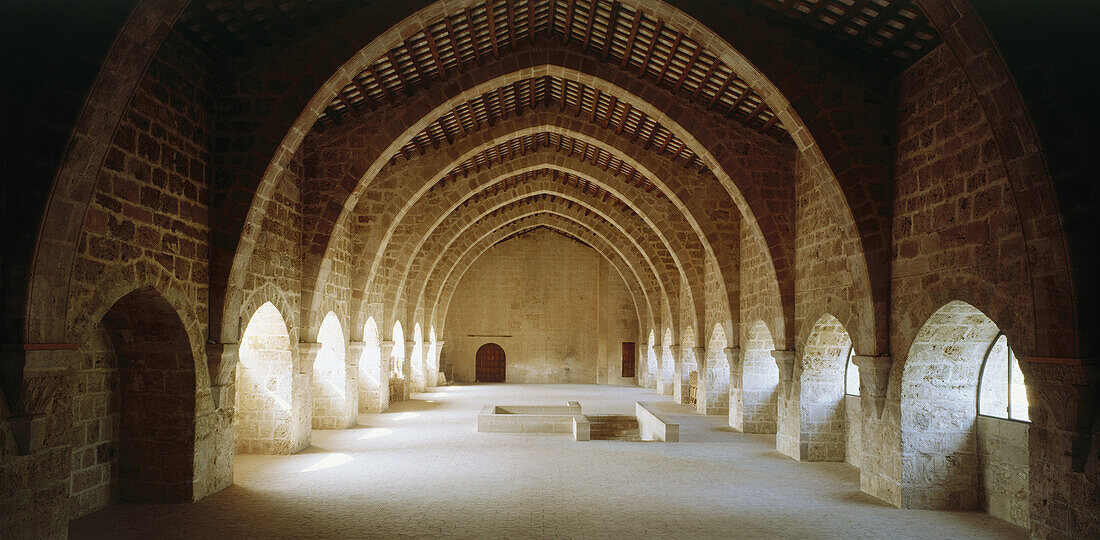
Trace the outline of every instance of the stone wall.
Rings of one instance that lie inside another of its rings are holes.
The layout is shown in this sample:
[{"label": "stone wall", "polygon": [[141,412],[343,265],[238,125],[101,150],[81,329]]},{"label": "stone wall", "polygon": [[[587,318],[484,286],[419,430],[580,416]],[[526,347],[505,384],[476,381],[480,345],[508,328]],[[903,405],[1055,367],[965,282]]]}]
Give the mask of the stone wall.
[{"label": "stone wall", "polygon": [[[455,292],[445,326],[444,362],[453,363],[456,381],[474,381],[476,350],[485,343],[498,343],[506,355],[506,381],[520,383],[596,383],[598,364],[606,365],[609,381],[621,379],[621,343],[637,340],[637,316],[624,283],[614,272],[600,271],[606,262],[592,249],[554,232],[541,229],[497,245],[487,251],[468,270]],[[600,314],[606,304],[610,309],[607,329],[599,326]],[[609,276],[609,287],[600,282],[603,276]],[[601,339],[604,358],[600,359]]]},{"label": "stone wall", "polygon": [[[636,384],[637,376],[625,378],[622,375],[622,343],[627,342],[635,342],[635,352],[639,345],[637,341],[640,313],[636,306],[628,288],[623,284],[623,279],[611,264],[600,257],[599,264],[599,322],[597,327],[611,333],[598,338],[598,384],[631,385]],[[635,359],[635,375],[637,375],[637,363]]]},{"label": "stone wall", "polygon": [[[184,498],[201,497],[227,485],[232,480],[212,465],[217,451],[210,444],[226,426],[227,417],[214,411],[209,398],[195,400],[196,386],[204,384],[205,360],[201,347],[205,339],[208,267],[207,199],[210,131],[209,65],[174,32],[167,38],[143,76],[108,149],[84,223],[71,288],[70,319],[74,334],[84,337],[66,401],[72,399],[72,457],[67,471],[72,504],[70,517],[80,516],[122,498],[141,499],[133,487],[120,486],[120,476],[137,466],[132,451],[130,459],[120,458],[121,418],[120,403],[141,399],[122,386],[114,347],[97,319],[113,306],[104,305],[145,284],[168,298],[175,312],[163,316],[180,317],[189,337],[187,379],[192,397],[183,405],[190,408],[186,421],[194,432],[197,413],[201,432],[188,437],[199,441],[184,464],[174,462],[177,467],[187,467],[189,480]],[[206,463],[191,476],[191,461]],[[60,415],[69,411],[64,407],[55,410]],[[147,320],[144,325],[160,324],[155,320]],[[162,381],[167,372],[155,376]],[[208,389],[198,393],[209,397]]]},{"label": "stone wall", "polygon": [[850,395],[844,395],[844,402],[845,426],[845,446],[846,450],[845,457],[845,462],[859,468],[862,460],[862,413],[861,400],[860,396]]},{"label": "stone wall", "polygon": [[740,385],[731,384],[731,395],[730,426],[743,432],[771,434],[776,432],[779,373],[775,360],[770,353],[776,349],[771,335],[763,321],[757,321],[751,328],[742,346],[742,365]]},{"label": "stone wall", "polygon": [[1029,475],[1029,461],[1028,438],[1029,424],[1022,422],[979,415],[976,425],[978,444],[978,458],[980,466],[980,501],[982,509],[994,516],[1025,528],[1029,528]]},{"label": "stone wall", "polygon": [[76,518],[108,505],[117,499],[119,407],[117,358],[106,332],[101,330],[85,345],[81,361],[74,376],[72,455],[70,494],[71,498],[70,517]]}]

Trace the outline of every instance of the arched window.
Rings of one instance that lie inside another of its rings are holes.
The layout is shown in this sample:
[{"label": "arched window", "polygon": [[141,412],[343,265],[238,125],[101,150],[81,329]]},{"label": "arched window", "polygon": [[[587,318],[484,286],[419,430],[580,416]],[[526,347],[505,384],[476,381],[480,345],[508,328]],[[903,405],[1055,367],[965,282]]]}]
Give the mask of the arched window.
[{"label": "arched window", "polygon": [[854,347],[849,347],[846,363],[845,374],[845,394],[849,395],[860,396],[859,368],[853,363],[854,353]]},{"label": "arched window", "polygon": [[978,390],[978,415],[1029,422],[1027,398],[1023,375],[1018,362],[1009,345],[1007,336],[999,332],[987,349],[980,371]]}]

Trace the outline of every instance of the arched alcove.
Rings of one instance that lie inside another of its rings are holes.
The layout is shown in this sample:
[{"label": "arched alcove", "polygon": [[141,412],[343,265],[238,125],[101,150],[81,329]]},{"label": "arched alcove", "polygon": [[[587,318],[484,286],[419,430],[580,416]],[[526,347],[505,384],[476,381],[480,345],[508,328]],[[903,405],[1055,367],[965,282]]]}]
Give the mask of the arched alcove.
[{"label": "arched alcove", "polygon": [[374,413],[382,411],[381,392],[381,387],[383,379],[379,328],[373,316],[365,322],[363,335],[364,347],[359,363],[358,392],[359,390],[358,407],[360,413]]},{"label": "arched alcove", "polygon": [[390,360],[389,383],[389,403],[393,403],[404,399],[407,380],[405,361],[405,346],[406,346],[404,334],[400,321],[395,321],[393,331],[393,346]]},{"label": "arched alcove", "polygon": [[414,324],[413,333],[413,343],[410,361],[410,379],[411,387],[410,391],[415,392],[420,392],[424,391],[427,385],[426,363],[425,358],[426,350],[425,350],[422,330],[419,322]]},{"label": "arched alcove", "polygon": [[794,387],[789,395],[780,399],[777,432],[777,449],[788,456],[804,461],[845,461],[844,392],[844,377],[846,360],[853,341],[838,318],[826,313],[813,326],[801,353],[796,370]]},{"label": "arched alcove", "polygon": [[434,325],[429,325],[429,336],[427,360],[427,373],[429,386],[437,386],[443,383],[441,374],[439,354],[440,354],[439,345]]},{"label": "arched alcove", "polygon": [[289,334],[283,316],[270,301],[259,307],[250,319],[242,336],[237,371],[235,425],[235,450],[239,453],[282,454],[296,452],[301,444],[296,436],[299,429],[295,422],[294,399],[294,361]]},{"label": "arched alcove", "polygon": [[698,378],[698,362],[696,358],[696,338],[694,328],[690,326],[683,330],[681,338],[681,347],[680,351],[681,357],[680,365],[678,366],[676,387],[674,391],[674,396],[677,402],[683,404],[694,404],[692,383],[693,377]]},{"label": "arched alcove", "polygon": [[320,348],[314,361],[312,386],[313,394],[313,406],[312,425],[313,429],[343,429],[355,424],[358,405],[351,379],[348,378],[344,334],[337,316],[332,312],[328,312],[319,329],[318,340]]},{"label": "arched alcove", "polygon": [[647,344],[646,355],[645,378],[643,386],[656,389],[658,385],[659,371],[659,361],[656,350],[655,332],[651,328]]},{"label": "arched alcove", "polygon": [[671,328],[666,328],[664,332],[661,350],[660,366],[659,371],[659,385],[658,390],[660,394],[669,395],[673,394],[675,359],[673,355],[673,336]]},{"label": "arched alcove", "polygon": [[771,333],[764,321],[757,321],[749,331],[743,351],[743,359],[740,388],[731,388],[730,417],[730,426],[745,433],[775,434],[776,428],[779,372],[777,364],[771,354],[775,347]]},{"label": "arched alcove", "polygon": [[697,409],[702,413],[706,414],[729,415],[729,405],[730,367],[725,350],[728,346],[728,340],[724,329],[721,324],[716,324],[712,330],[706,350],[706,363],[701,385],[702,387],[697,393]]},{"label": "arched alcove", "polygon": [[[1027,399],[1024,391],[1011,392],[1013,371],[1017,373],[1017,387],[1022,384],[1022,374],[1011,367],[1018,362],[1010,349],[1010,338],[1003,335],[995,322],[975,307],[963,301],[953,301],[944,305],[929,317],[915,337],[904,364],[901,386],[902,503],[905,508],[968,509],[983,508],[997,516],[1026,527],[1028,523],[1028,470],[1027,423],[1011,420],[1010,397]],[[985,416],[992,413],[1005,418]]]},{"label": "arched alcove", "polygon": [[175,309],[152,287],[132,291],[117,301],[103,317],[88,341],[81,346],[82,356],[73,398],[71,517],[78,517],[117,502],[190,502],[193,494],[195,426],[195,363],[188,335]]}]

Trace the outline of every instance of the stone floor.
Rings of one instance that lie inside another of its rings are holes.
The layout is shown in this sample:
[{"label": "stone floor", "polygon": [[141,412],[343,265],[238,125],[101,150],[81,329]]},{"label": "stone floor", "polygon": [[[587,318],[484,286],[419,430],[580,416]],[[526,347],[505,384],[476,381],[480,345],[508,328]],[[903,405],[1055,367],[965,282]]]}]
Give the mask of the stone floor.
[{"label": "stone floor", "polygon": [[[313,431],[313,446],[294,456],[237,456],[236,485],[196,503],[183,505],[116,505],[71,523],[72,538],[595,538],[1023,538],[1026,532],[980,512],[899,511],[859,492],[857,470],[844,464],[798,463],[774,452],[774,437],[733,433],[722,418],[701,416],[646,389],[587,385],[470,385],[443,387],[396,405],[383,415],[361,415],[359,428],[341,431]],[[680,443],[576,442],[564,434],[477,434],[476,414],[484,404],[560,404],[567,400],[578,400],[586,413],[632,413],[634,400],[664,401],[659,409],[681,424]]]}]

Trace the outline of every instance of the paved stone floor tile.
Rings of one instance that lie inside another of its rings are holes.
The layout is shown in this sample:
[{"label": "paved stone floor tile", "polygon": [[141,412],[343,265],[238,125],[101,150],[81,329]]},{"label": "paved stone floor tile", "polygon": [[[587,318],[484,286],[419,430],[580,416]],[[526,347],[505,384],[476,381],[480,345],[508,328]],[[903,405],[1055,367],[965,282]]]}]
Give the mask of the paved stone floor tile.
[{"label": "paved stone floor tile", "polygon": [[[313,431],[311,448],[292,456],[237,455],[235,485],[196,503],[171,505],[115,505],[71,523],[72,538],[390,538],[789,538],[793,539],[906,538],[1024,538],[1027,532],[983,513],[898,510],[858,491],[858,469],[841,463],[798,463],[774,451],[774,436],[731,432],[724,417],[699,415],[644,388],[585,385],[449,385],[419,394],[379,415],[360,415],[360,426],[346,431]],[[663,401],[658,409],[682,426],[680,443],[602,441],[574,442],[569,435],[476,433],[477,412],[485,405],[556,405],[579,400],[585,413],[632,414],[634,400]]]}]

